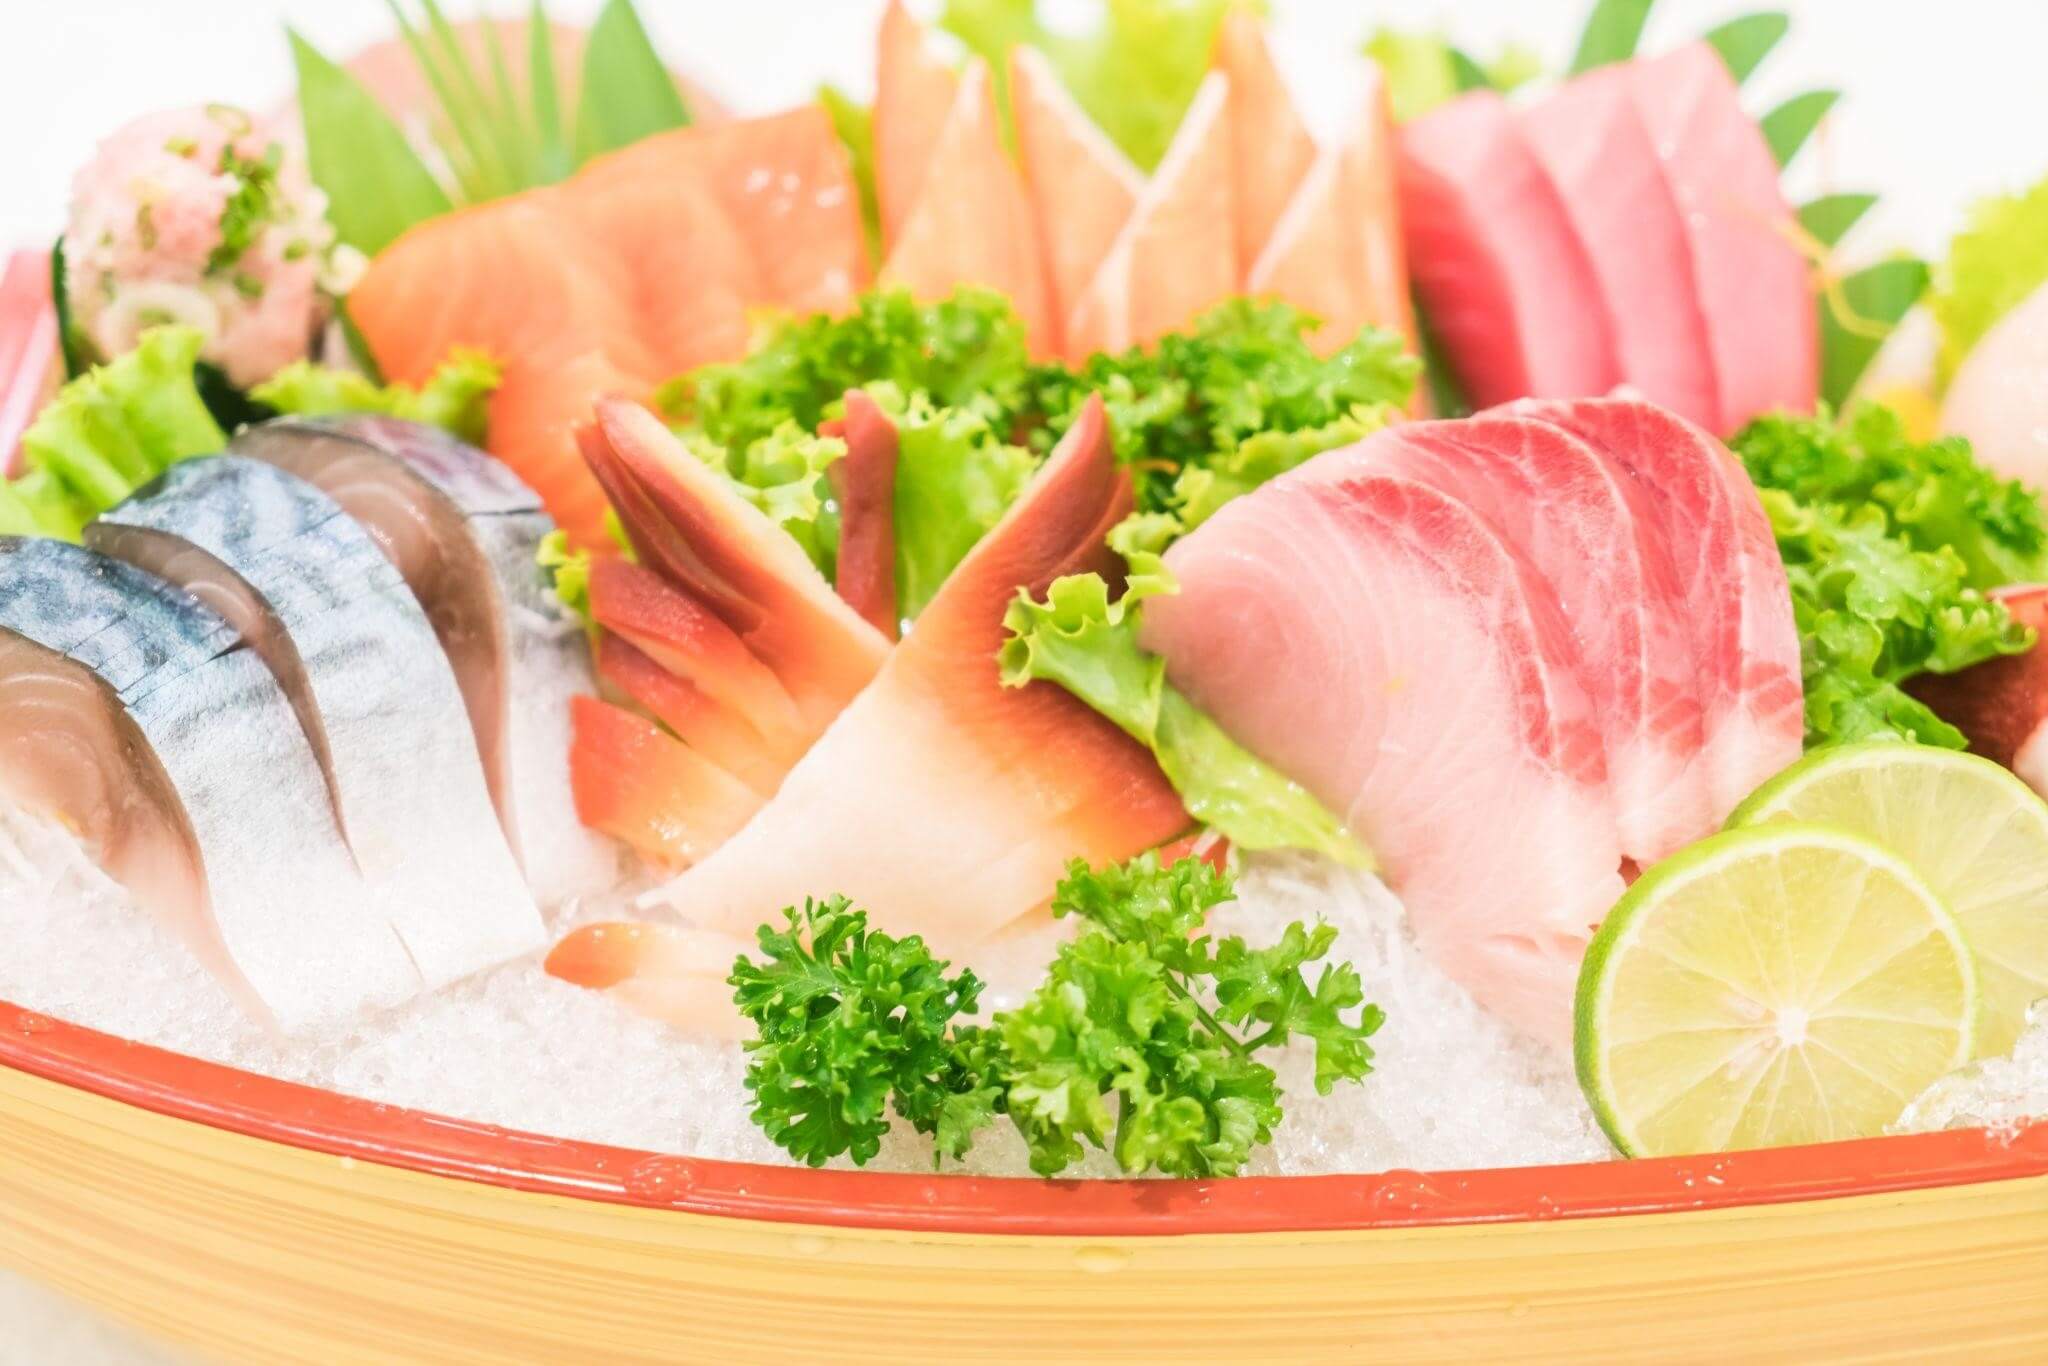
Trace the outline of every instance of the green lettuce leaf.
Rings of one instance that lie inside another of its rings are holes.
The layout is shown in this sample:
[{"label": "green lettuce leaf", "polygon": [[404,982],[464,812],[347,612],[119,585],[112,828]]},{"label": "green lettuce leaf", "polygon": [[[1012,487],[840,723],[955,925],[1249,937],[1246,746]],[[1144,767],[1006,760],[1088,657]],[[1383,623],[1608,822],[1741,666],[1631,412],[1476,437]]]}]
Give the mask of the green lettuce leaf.
[{"label": "green lettuce leaf", "polygon": [[766,434],[735,444],[721,444],[697,429],[684,429],[680,435],[686,448],[726,476],[738,493],[788,532],[802,547],[828,579],[832,576],[837,554],[838,520],[826,472],[847,451],[844,442],[836,437],[820,436],[785,418]]},{"label": "green lettuce leaf", "polygon": [[1191,815],[1244,849],[1304,849],[1356,866],[1373,867],[1372,856],[1315,797],[1240,746],[1166,680],[1164,660],[1143,650],[1138,641],[1143,600],[1178,590],[1155,550],[1176,529],[1170,516],[1139,513],[1112,532],[1111,541],[1131,565],[1125,593],[1113,602],[1105,579],[1096,574],[1063,577],[1052,584],[1042,603],[1021,592],[1004,617],[1010,636],[997,657],[1005,684],[1016,688],[1038,679],[1056,682],[1152,751]]},{"label": "green lettuce leaf", "polygon": [[24,434],[21,443],[27,474],[11,483],[0,516],[10,526],[76,541],[86,521],[117,504],[179,460],[220,451],[227,439],[200,396],[194,377],[203,337],[195,328],[161,327],[145,331],[134,350],[67,383]]},{"label": "green lettuce leaf", "polygon": [[1440,35],[1386,27],[1372,34],[1363,51],[1378,64],[1387,81],[1396,122],[1409,122],[1473,89],[1488,89],[1509,93],[1542,75],[1542,59],[1529,47],[1512,43],[1503,47],[1491,62],[1481,62]]},{"label": "green lettuce leaf", "polygon": [[557,529],[543,537],[536,553],[536,563],[548,578],[557,597],[565,608],[580,619],[588,630],[595,627],[589,599],[589,581],[592,557],[590,550],[571,548],[566,531]]},{"label": "green lettuce leaf", "polygon": [[346,413],[375,413],[440,426],[469,443],[481,445],[486,436],[488,400],[501,381],[502,369],[495,360],[481,352],[459,348],[420,387],[396,383],[379,385],[357,372],[320,366],[302,360],[289,366],[251,391],[251,398],[281,413],[312,416]]},{"label": "green lettuce leaf", "polygon": [[1966,225],[1953,241],[1947,260],[1938,267],[1931,307],[1943,335],[1942,361],[1944,378],[1950,377],[1970,351],[2009,312],[2048,281],[2048,178],[2022,193],[1987,199],[1972,208]]}]

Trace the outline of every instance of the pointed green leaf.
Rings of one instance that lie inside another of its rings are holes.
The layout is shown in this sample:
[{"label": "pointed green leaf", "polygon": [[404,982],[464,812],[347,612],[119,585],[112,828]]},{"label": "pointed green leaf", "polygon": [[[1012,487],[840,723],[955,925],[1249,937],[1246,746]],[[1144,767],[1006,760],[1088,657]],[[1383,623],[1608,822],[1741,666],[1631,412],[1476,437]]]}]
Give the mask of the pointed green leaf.
[{"label": "pointed green leaf", "polygon": [[1781,12],[1761,12],[1736,18],[1705,34],[1705,40],[1718,51],[1738,84],[1745,82],[1789,31],[1789,17]]},{"label": "pointed green leaf", "polygon": [[528,95],[538,145],[539,171],[543,183],[553,183],[567,177],[574,166],[560,109],[560,89],[554,62],[552,31],[541,0],[533,0],[528,19]]},{"label": "pointed green leaf", "polygon": [[1799,222],[1804,230],[1823,245],[1829,247],[1836,246],[1877,201],[1877,195],[1864,193],[1846,193],[1821,196],[1798,209]]},{"label": "pointed green leaf", "polygon": [[87,370],[86,345],[73,320],[68,289],[65,241],[61,236],[53,243],[50,255],[51,281],[51,296],[57,322],[60,354],[66,380],[75,378]]},{"label": "pointed green leaf", "polygon": [[450,200],[396,124],[361,84],[294,33],[289,34],[298,75],[299,99],[312,177],[329,199],[329,215],[342,242],[374,255],[412,225],[451,210]]},{"label": "pointed green leaf", "polygon": [[1821,298],[1822,399],[1833,406],[1844,404],[1895,326],[1926,293],[1931,273],[1925,261],[1903,257],[1876,264],[1842,280],[1838,299],[1845,306],[1849,317],[1840,317],[1834,297]]},{"label": "pointed green leaf", "polygon": [[1760,127],[1780,167],[1788,166],[1838,100],[1841,92],[1830,90],[1815,90],[1793,97],[1768,113],[1760,121]]},{"label": "pointed green leaf", "polygon": [[1459,93],[1466,93],[1477,90],[1489,90],[1494,88],[1493,81],[1484,68],[1466,52],[1455,46],[1447,46],[1446,52],[1455,86]]},{"label": "pointed green leaf", "polygon": [[441,53],[428,47],[426,39],[397,0],[385,1],[416,64],[435,98],[439,123],[435,136],[466,200],[473,202],[495,196],[497,181],[484,120],[465,101],[454,71]]},{"label": "pointed green leaf", "polygon": [[579,162],[628,145],[650,135],[689,124],[690,114],[674,79],[657,54],[630,0],[607,0],[589,34],[585,54],[574,140]]},{"label": "pointed green leaf", "polygon": [[1584,30],[1569,73],[1575,75],[1606,65],[1629,60],[1636,52],[1643,30],[1655,0],[1598,0]]}]

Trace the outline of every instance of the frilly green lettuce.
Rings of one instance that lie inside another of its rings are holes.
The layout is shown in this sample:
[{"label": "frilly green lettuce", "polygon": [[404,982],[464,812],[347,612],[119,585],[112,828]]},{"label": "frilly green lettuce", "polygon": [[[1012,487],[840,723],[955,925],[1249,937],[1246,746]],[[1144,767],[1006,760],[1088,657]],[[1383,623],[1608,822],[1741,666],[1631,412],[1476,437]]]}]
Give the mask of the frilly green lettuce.
[{"label": "frilly green lettuce", "polygon": [[358,373],[298,361],[250,391],[253,399],[280,413],[313,416],[346,413],[376,413],[441,427],[471,444],[482,444],[487,430],[487,403],[503,377],[499,362],[482,352],[459,348],[419,387],[396,383],[381,385]]},{"label": "frilly green lettuce", "polygon": [[1948,259],[1937,268],[1931,308],[1943,334],[1942,365],[1944,376],[1951,376],[1973,347],[2010,311],[2048,281],[2048,179],[2021,193],[1987,199],[1974,207],[1964,228],[1953,241]]}]

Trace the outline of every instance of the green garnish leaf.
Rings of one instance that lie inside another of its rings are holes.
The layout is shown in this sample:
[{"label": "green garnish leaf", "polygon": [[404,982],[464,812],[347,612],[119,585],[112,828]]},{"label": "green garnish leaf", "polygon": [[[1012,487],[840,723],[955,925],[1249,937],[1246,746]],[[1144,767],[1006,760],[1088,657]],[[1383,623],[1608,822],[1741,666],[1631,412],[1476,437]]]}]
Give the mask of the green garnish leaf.
[{"label": "green garnish leaf", "polygon": [[1735,18],[1715,28],[1705,35],[1705,40],[1719,52],[1736,82],[1740,84],[1747,80],[1790,31],[1790,17],[1782,12],[1760,12]]},{"label": "green garnish leaf", "polygon": [[1963,230],[1954,238],[1947,260],[1940,266],[1930,306],[1943,334],[1942,365],[1944,380],[1949,379],[1969,352],[2004,316],[2048,281],[2048,179],[2021,193],[1987,199],[1973,207]]},{"label": "green garnish leaf", "polygon": [[65,379],[71,379],[83,374],[88,367],[87,355],[90,349],[79,332],[73,318],[68,287],[68,272],[65,240],[60,236],[53,244],[51,250],[51,295],[58,328],[58,340]]},{"label": "green garnish leaf", "polygon": [[820,89],[818,98],[830,117],[835,131],[847,149],[861,208],[864,234],[871,264],[879,264],[881,245],[880,209],[875,177],[872,110],[833,86],[828,85]]},{"label": "green garnish leaf", "polygon": [[279,413],[312,416],[346,413],[375,413],[438,426],[472,444],[481,445],[486,437],[489,398],[500,382],[502,370],[496,361],[482,352],[458,348],[418,387],[397,383],[380,385],[356,372],[297,361],[251,391],[250,397]]},{"label": "green garnish leaf", "polygon": [[630,0],[606,0],[589,32],[585,49],[574,141],[579,161],[621,148],[650,135],[688,125],[691,117],[678,85],[651,42]]},{"label": "green garnish leaf", "polygon": [[1926,293],[1931,276],[1927,264],[1917,259],[1903,257],[1876,263],[1841,280],[1838,294],[1823,295],[1819,302],[1822,366],[1821,398],[1830,405],[1844,404],[1894,328]]},{"label": "green garnish leaf", "polygon": [[1512,43],[1504,46],[1492,62],[1483,62],[1439,35],[1382,27],[1369,38],[1362,51],[1376,62],[1388,84],[1395,121],[1406,124],[1464,93],[1485,88],[1507,94],[1542,75],[1543,61],[1531,48]]},{"label": "green garnish leaf", "polygon": [[571,548],[566,531],[557,529],[543,537],[536,555],[536,564],[548,577],[556,596],[565,608],[580,619],[588,630],[595,630],[595,624],[589,599],[589,581],[592,557],[590,550]]},{"label": "green garnish leaf", "polygon": [[532,0],[527,19],[528,54],[527,59],[530,114],[534,132],[534,155],[540,183],[554,183],[568,176],[575,165],[560,105],[561,92],[554,60],[553,32],[541,0]]},{"label": "green garnish leaf", "polygon": [[1798,209],[1798,219],[1802,229],[1827,248],[1836,246],[1876,203],[1879,196],[1866,193],[1845,193],[1821,196]]},{"label": "green garnish leaf", "polygon": [[827,468],[846,453],[845,443],[836,437],[819,436],[786,419],[768,433],[728,446],[708,439],[701,431],[686,429],[680,434],[686,447],[727,477],[735,490],[798,541],[825,577],[832,577],[839,542],[837,515],[826,478]]},{"label": "green garnish leaf", "polygon": [[1792,97],[1763,116],[1758,125],[1780,168],[1788,166],[1840,98],[1840,91],[1815,90]]},{"label": "green garnish leaf", "polygon": [[1635,55],[1655,0],[1598,0],[1585,26],[1568,73],[1575,76],[1602,66],[1627,61]]},{"label": "green garnish leaf", "polygon": [[391,118],[355,78],[323,56],[294,31],[289,34],[298,78],[300,112],[305,128],[309,168],[314,181],[329,199],[328,212],[340,241],[372,256],[416,223],[450,211],[451,201]]}]

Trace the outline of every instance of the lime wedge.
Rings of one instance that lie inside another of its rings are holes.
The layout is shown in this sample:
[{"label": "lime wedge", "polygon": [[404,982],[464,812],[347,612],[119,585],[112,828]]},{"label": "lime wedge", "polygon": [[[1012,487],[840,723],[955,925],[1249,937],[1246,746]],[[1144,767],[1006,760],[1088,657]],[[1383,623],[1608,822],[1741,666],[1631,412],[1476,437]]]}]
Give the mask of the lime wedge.
[{"label": "lime wedge", "polygon": [[1740,806],[1729,820],[1732,827],[1782,821],[1824,824],[1857,833],[1886,846],[1915,868],[1954,914],[1976,958],[1981,1006],[1977,1051],[1979,1057],[2004,1056],[2014,1047],[2031,1003],[2048,996],[2048,805],[2009,770],[1979,756],[1894,741],[1819,750],[1780,774]]},{"label": "lime wedge", "polygon": [[1879,1134],[1928,1085],[1971,1057],[1978,1004],[1973,961],[1955,919],[1923,880],[1893,852],[1853,834],[1818,826],[1774,824],[1717,835],[1655,866],[1623,896],[1590,945],[1577,986],[1575,1056],[1579,1080],[1599,1122],[1620,1151],[1631,1156],[1673,1155],[1834,1140]]}]

